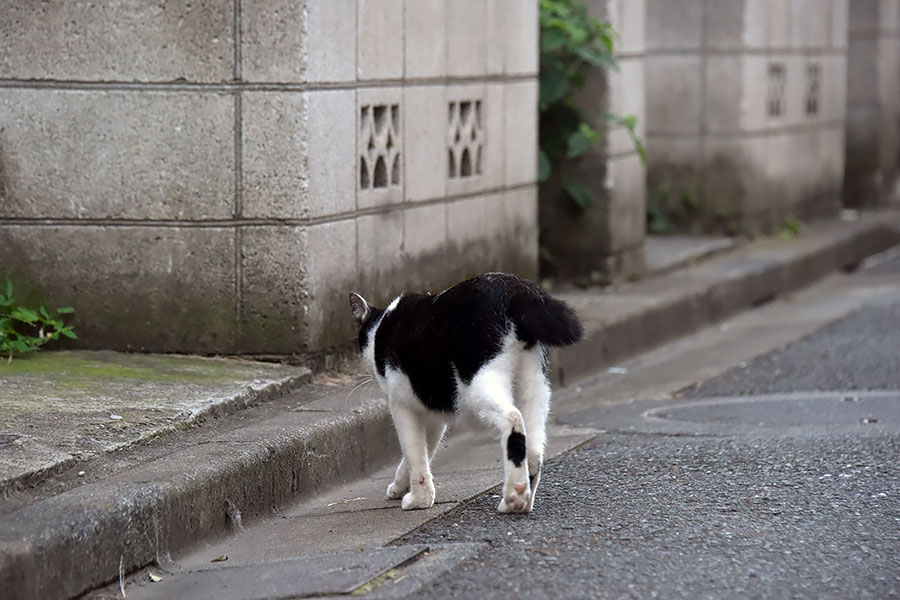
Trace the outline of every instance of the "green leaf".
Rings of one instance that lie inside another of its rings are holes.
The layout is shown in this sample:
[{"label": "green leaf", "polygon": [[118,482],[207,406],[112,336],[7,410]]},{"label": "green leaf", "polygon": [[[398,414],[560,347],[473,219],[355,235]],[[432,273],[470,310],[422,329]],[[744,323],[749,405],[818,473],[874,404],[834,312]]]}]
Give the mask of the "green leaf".
[{"label": "green leaf", "polygon": [[41,315],[44,319],[48,320],[52,319],[46,308],[44,305],[40,305],[39,311]]},{"label": "green leaf", "polygon": [[38,314],[33,310],[23,307],[16,307],[11,313],[12,318],[16,319],[25,323],[31,324],[39,320]]},{"label": "green leaf", "polygon": [[601,24],[600,40],[606,50],[610,55],[614,55],[614,42],[616,35],[612,27],[607,24]]},{"label": "green leaf", "polygon": [[541,183],[545,181],[549,178],[552,168],[550,160],[543,148],[539,148],[538,159],[538,182]]},{"label": "green leaf", "polygon": [[558,28],[542,29],[541,36],[541,53],[547,53],[557,51],[565,45],[568,40],[568,36],[566,32]]},{"label": "green leaf", "polygon": [[9,340],[9,347],[14,351],[18,353],[27,353],[32,351],[36,349],[36,347],[30,345],[24,341],[18,340]]},{"label": "green leaf", "polygon": [[72,307],[62,307],[56,309],[57,313],[62,314],[69,314],[74,313],[74,308]]},{"label": "green leaf", "polygon": [[575,55],[590,64],[597,67],[604,67],[615,70],[619,69],[617,63],[612,55],[598,48],[587,46],[581,46],[575,49]]},{"label": "green leaf", "polygon": [[642,142],[636,133],[637,117],[633,115],[620,116],[613,113],[607,113],[605,116],[608,121],[626,128],[638,154],[643,164],[647,164],[645,148]]},{"label": "green leaf", "polygon": [[583,209],[588,210],[592,205],[594,200],[591,188],[585,184],[574,181],[569,181],[564,184],[564,189],[572,200]]},{"label": "green leaf", "polygon": [[647,164],[647,160],[646,155],[645,148],[641,140],[636,137],[636,135],[632,134],[632,139],[642,163],[645,167]]},{"label": "green leaf", "polygon": [[580,122],[578,129],[568,138],[566,158],[575,158],[586,153],[598,138],[597,132],[586,123]]},{"label": "green leaf", "polygon": [[539,102],[542,107],[556,102],[565,95],[569,85],[568,79],[564,71],[558,68],[550,68],[541,72],[540,83]]},{"label": "green leaf", "polygon": [[571,3],[558,0],[541,0],[541,10],[542,14],[541,16],[542,22],[546,15],[556,15],[562,17],[568,17],[570,13],[569,4]]},{"label": "green leaf", "polygon": [[71,327],[67,327],[59,330],[59,333],[68,338],[73,339],[78,339]]},{"label": "green leaf", "polygon": [[10,302],[13,298],[13,285],[11,280],[7,278],[6,283],[6,296]]}]

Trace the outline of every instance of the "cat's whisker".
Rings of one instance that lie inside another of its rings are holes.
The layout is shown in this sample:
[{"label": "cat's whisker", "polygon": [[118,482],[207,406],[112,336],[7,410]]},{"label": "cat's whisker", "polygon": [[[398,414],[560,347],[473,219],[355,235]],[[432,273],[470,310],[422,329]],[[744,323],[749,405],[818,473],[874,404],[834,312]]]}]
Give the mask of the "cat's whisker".
[{"label": "cat's whisker", "polygon": [[364,391],[364,404],[372,400],[373,395],[376,390],[376,386],[374,384],[374,380],[370,380],[371,385],[367,387]]},{"label": "cat's whisker", "polygon": [[345,397],[345,401],[349,401],[351,395],[359,389],[366,384],[371,382],[372,380],[370,376],[367,377],[350,389]]}]

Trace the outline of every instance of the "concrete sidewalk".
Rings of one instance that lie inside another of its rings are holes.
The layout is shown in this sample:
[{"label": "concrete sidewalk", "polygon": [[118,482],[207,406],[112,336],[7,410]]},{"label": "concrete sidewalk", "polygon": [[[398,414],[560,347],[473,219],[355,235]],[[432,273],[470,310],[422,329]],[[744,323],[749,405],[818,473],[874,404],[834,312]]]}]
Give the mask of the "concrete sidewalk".
[{"label": "concrete sidewalk", "polygon": [[222,416],[264,400],[274,398],[310,380],[311,372],[304,368],[239,360],[170,355],[126,354],[108,351],[62,351],[36,353],[0,363],[0,495],[4,497],[91,457],[125,448],[177,429],[183,429],[208,416]]},{"label": "concrete sidewalk", "polygon": [[[216,411],[208,395],[193,395],[191,386],[158,394],[158,401],[168,398],[184,417],[182,428],[193,422],[198,427],[173,431],[147,444],[133,444],[144,435],[156,435],[172,425],[163,423],[154,434],[134,429],[118,451],[91,456],[0,501],[0,596],[14,598],[69,598],[116,579],[120,563],[126,573],[155,562],[166,563],[168,555],[272,513],[273,508],[285,506],[374,471],[396,457],[398,449],[384,399],[352,393],[353,380],[321,381],[224,418],[197,423],[197,416]],[[582,313],[589,336],[585,343],[552,357],[556,381],[569,382],[670,339],[807,284],[835,270],[857,264],[867,256],[900,242],[897,215],[877,212],[856,223],[831,223],[808,227],[796,240],[762,240],[705,263],[615,290],[586,290],[563,295]],[[307,375],[301,371],[273,365],[252,365],[237,378],[235,399],[266,372],[271,386],[290,387]],[[124,416],[101,402],[92,417]],[[222,407],[253,403],[245,396],[235,404],[223,399]],[[196,401],[181,406],[188,395]]]}]

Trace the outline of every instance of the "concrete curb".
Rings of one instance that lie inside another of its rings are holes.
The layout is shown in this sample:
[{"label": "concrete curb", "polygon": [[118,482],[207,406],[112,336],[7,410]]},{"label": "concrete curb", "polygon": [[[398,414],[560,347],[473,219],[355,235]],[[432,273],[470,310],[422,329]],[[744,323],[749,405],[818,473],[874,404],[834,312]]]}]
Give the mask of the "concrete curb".
[{"label": "concrete curb", "polygon": [[[0,518],[0,598],[70,598],[117,579],[120,559],[126,573],[155,562],[166,565],[169,553],[191,546],[201,540],[239,528],[243,520],[270,514],[275,507],[311,494],[340,481],[356,477],[400,452],[385,401],[375,400],[344,410],[311,405],[223,435],[214,443],[199,444],[113,476],[102,483],[87,484],[23,508]],[[337,404],[339,400],[328,397],[317,404]]]},{"label": "concrete curb", "polygon": [[[306,367],[256,363],[240,359],[186,355],[159,355],[87,350],[61,350],[41,353],[27,360],[28,366],[18,372],[0,368],[0,405],[7,408],[0,420],[0,429],[17,443],[0,448],[0,515],[8,511],[1,500],[18,494],[95,457],[121,452],[137,445],[143,445],[174,432],[187,430],[211,419],[223,417],[282,396],[311,382],[314,374]],[[102,431],[109,421],[97,420],[97,412],[124,413],[116,418],[129,425],[113,435]]]},{"label": "concrete curb", "polygon": [[555,384],[563,385],[588,375],[599,369],[744,310],[764,303],[779,295],[804,287],[836,270],[855,267],[867,257],[900,243],[900,216],[892,212],[877,212],[855,223],[829,222],[812,225],[794,240],[761,240],[746,245],[729,254],[639,283],[626,285],[610,292],[584,291],[561,295],[583,316],[586,339],[576,346],[551,351],[552,378]]},{"label": "concrete curb", "polygon": [[[270,514],[279,506],[312,495],[340,481],[354,479],[400,454],[385,400],[351,401],[343,387],[339,392],[242,428],[228,430],[211,442],[199,443],[119,473],[100,483],[87,484],[0,517],[0,598],[69,598],[117,579],[121,560],[126,573],[155,562],[166,565],[169,553],[184,549],[204,539],[240,528],[242,521]],[[609,293],[581,292],[566,297],[583,315],[589,340],[554,355],[554,379],[563,383],[785,292],[804,286],[836,269],[850,266],[900,241],[896,216],[881,212],[855,224],[832,223],[812,228],[792,242],[765,241],[747,245],[733,254]]]}]

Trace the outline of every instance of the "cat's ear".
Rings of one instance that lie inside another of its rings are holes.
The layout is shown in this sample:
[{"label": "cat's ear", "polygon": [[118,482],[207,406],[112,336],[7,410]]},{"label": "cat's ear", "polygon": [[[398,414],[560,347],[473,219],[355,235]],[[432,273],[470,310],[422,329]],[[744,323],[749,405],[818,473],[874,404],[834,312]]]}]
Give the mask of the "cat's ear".
[{"label": "cat's ear", "polygon": [[371,307],[363,297],[355,292],[351,292],[349,299],[352,312],[359,324],[365,323],[371,313]]}]

